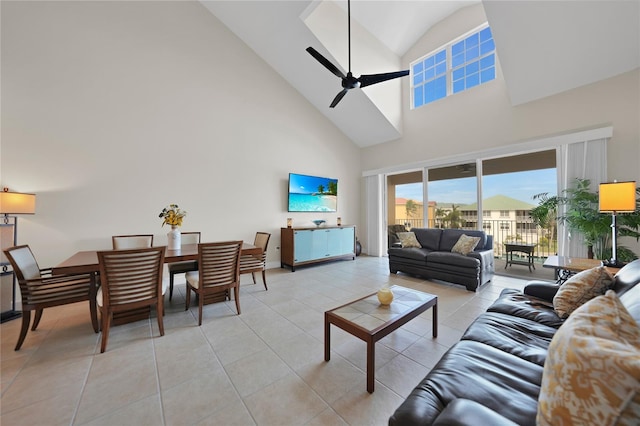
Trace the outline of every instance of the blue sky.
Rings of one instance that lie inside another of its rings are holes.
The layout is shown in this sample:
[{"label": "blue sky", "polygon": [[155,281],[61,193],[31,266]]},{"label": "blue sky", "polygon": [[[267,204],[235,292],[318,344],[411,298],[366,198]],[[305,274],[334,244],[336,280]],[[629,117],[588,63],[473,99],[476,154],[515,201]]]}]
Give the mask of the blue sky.
[{"label": "blue sky", "polygon": [[[534,195],[546,192],[552,195],[556,195],[557,187],[556,168],[494,175],[483,177],[483,198],[488,198],[497,195],[503,195],[535,205],[537,201],[532,199]],[[432,182],[429,188],[429,198],[433,201],[444,203],[453,203],[470,204],[476,202],[476,182],[475,177]],[[421,202],[423,197],[421,183],[414,184],[400,185],[396,187],[396,197],[411,199]]]}]

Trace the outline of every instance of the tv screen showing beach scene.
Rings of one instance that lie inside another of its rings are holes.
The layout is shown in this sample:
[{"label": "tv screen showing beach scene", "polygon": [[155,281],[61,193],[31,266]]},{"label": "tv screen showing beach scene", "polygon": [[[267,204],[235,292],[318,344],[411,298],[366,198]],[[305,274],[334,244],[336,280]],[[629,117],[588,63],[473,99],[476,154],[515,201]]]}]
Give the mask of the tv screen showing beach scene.
[{"label": "tv screen showing beach scene", "polygon": [[337,212],[337,179],[322,177],[312,176],[289,173],[288,212]]}]

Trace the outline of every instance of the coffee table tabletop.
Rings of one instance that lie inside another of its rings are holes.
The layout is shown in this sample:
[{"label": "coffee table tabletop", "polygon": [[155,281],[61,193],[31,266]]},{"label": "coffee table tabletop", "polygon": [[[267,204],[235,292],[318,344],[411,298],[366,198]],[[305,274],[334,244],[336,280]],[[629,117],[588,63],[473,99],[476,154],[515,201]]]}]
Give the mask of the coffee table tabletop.
[{"label": "coffee table tabletop", "polygon": [[367,343],[367,390],[370,394],[374,391],[375,343],[422,313],[431,307],[433,318],[432,332],[433,338],[437,337],[437,296],[397,285],[390,287],[394,295],[394,299],[390,305],[383,305],[378,301],[377,292],[325,312],[325,361],[330,361],[330,325],[333,324]]}]

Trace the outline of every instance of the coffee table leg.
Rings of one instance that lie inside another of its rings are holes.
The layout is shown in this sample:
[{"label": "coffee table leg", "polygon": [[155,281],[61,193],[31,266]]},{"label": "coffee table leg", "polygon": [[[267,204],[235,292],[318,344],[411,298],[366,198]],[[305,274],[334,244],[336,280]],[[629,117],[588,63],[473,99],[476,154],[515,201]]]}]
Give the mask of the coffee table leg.
[{"label": "coffee table leg", "polygon": [[327,314],[325,312],[325,331],[324,335],[325,351],[325,361],[329,361],[330,359],[330,324],[328,320]]},{"label": "coffee table leg", "polygon": [[375,355],[375,343],[371,338],[367,342],[367,373],[366,371],[367,377],[367,390],[370,394],[374,392],[374,385]]},{"label": "coffee table leg", "polygon": [[437,309],[438,309],[437,302],[436,303],[432,308],[433,314],[432,323],[432,335],[435,339],[436,338],[438,334]]}]

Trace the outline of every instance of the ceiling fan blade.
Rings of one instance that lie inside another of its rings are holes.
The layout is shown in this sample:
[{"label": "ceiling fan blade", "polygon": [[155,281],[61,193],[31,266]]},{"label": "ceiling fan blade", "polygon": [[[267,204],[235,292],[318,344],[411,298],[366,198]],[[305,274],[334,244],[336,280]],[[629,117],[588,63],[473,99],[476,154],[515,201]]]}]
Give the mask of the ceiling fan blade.
[{"label": "ceiling fan blade", "polygon": [[404,70],[402,71],[394,72],[378,74],[365,75],[361,75],[358,79],[360,83],[360,87],[364,87],[382,82],[393,79],[409,75],[409,70]]},{"label": "ceiling fan blade", "polygon": [[346,78],[345,74],[332,63],[312,47],[309,47],[305,50],[308,52],[318,61],[330,71],[335,75],[340,78]]},{"label": "ceiling fan blade", "polygon": [[346,94],[348,90],[349,89],[343,89],[342,91],[338,93],[332,102],[330,106],[330,108],[334,108]]}]

